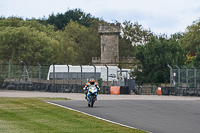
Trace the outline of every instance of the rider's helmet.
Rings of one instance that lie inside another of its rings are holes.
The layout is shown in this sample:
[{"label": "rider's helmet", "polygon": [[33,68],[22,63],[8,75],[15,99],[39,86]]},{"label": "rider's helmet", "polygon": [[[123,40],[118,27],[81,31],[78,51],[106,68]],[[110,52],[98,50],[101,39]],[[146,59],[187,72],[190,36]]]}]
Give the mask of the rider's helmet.
[{"label": "rider's helmet", "polygon": [[95,81],[92,77],[90,80],[90,84],[93,85],[95,84]]}]

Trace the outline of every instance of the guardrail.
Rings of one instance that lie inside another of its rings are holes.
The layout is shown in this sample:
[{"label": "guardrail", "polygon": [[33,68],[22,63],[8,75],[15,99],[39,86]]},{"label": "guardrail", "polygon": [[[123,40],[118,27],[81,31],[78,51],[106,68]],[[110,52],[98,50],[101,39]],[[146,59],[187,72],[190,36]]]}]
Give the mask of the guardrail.
[{"label": "guardrail", "polygon": [[162,95],[168,95],[183,96],[200,96],[200,88],[188,87],[161,87]]},{"label": "guardrail", "polygon": [[[71,93],[84,93],[83,88],[86,85],[70,84],[59,84],[47,83],[31,82],[12,82],[4,81],[1,86],[1,89],[9,90],[13,90],[28,91],[35,91],[50,92],[54,92]],[[101,86],[101,89],[99,93],[104,94],[110,94],[110,86],[107,90],[107,86]]]}]

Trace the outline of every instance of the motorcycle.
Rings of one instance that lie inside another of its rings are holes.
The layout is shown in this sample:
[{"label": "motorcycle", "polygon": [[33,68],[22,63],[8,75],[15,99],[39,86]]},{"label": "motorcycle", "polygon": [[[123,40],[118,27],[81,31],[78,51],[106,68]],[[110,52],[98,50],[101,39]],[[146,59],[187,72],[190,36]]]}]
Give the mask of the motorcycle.
[{"label": "motorcycle", "polygon": [[93,107],[94,103],[97,99],[97,95],[98,91],[96,87],[94,86],[96,85],[91,85],[88,90],[87,95],[88,107]]}]

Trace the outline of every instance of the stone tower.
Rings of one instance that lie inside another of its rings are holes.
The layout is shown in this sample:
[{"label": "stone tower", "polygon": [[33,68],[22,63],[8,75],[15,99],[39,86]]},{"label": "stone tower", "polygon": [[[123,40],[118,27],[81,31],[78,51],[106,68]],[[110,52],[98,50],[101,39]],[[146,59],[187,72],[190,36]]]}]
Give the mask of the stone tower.
[{"label": "stone tower", "polygon": [[101,59],[93,57],[92,61],[93,61],[94,64],[99,63],[102,65],[106,65],[104,64],[110,65],[117,66],[119,62],[119,50],[118,45],[120,30],[120,25],[119,23],[117,24],[100,24],[98,29],[99,35],[100,33],[101,47]]}]

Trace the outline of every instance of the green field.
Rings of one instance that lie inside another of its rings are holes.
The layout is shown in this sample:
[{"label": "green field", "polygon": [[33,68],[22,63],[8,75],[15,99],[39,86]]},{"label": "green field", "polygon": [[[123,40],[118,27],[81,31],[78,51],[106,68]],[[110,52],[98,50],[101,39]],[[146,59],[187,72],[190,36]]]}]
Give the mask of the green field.
[{"label": "green field", "polygon": [[[118,125],[103,121],[80,113],[63,108],[46,103],[45,100],[60,100],[62,99],[42,98],[10,98],[0,97],[0,132],[3,133],[51,133],[49,132],[56,133],[65,133],[63,132],[70,133],[146,133],[139,130],[128,128]],[[66,100],[65,98],[61,100]]]}]

